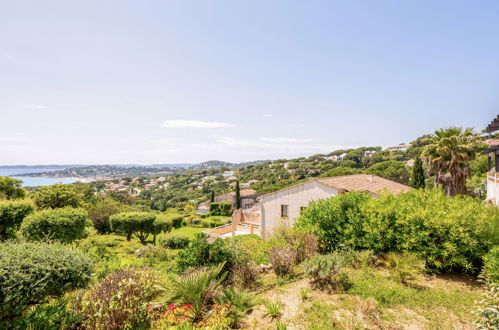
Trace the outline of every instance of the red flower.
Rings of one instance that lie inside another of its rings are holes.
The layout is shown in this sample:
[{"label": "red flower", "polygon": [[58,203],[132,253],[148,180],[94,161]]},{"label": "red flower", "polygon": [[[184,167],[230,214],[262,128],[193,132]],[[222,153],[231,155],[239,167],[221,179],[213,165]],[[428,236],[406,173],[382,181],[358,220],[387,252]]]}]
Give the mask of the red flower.
[{"label": "red flower", "polygon": [[176,308],[175,304],[170,304],[169,309],[171,310],[175,310]]},{"label": "red flower", "polygon": [[192,308],[192,305],[190,304],[184,304],[182,307]]}]

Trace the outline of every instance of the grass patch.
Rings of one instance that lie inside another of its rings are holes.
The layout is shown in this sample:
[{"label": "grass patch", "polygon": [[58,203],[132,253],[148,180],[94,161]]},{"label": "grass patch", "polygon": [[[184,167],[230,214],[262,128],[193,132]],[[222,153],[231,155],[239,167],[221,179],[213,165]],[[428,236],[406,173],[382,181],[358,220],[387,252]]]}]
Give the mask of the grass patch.
[{"label": "grass patch", "polygon": [[466,312],[473,308],[474,303],[479,297],[479,293],[468,288],[461,283],[456,282],[444,287],[433,286],[432,288],[424,286],[420,287],[402,284],[391,279],[388,274],[385,274],[381,271],[375,271],[369,270],[357,270],[352,272],[353,287],[348,292],[357,295],[363,298],[374,298],[383,306],[387,306],[400,305],[411,308],[422,308],[431,312],[438,307],[443,307],[453,312],[458,315],[462,315]]},{"label": "grass patch", "polygon": [[195,238],[196,234],[200,233],[209,228],[204,228],[186,227],[180,227],[182,228],[172,230],[171,233],[176,233],[184,235],[188,237],[192,240],[193,239]]}]

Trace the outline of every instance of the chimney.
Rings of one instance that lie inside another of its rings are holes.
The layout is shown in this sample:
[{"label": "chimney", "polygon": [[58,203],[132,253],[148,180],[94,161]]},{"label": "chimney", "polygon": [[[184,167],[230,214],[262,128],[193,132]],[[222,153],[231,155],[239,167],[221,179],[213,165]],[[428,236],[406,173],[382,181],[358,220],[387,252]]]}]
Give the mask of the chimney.
[{"label": "chimney", "polygon": [[372,174],[368,174],[367,177],[367,181],[372,182],[374,182],[374,178]]}]

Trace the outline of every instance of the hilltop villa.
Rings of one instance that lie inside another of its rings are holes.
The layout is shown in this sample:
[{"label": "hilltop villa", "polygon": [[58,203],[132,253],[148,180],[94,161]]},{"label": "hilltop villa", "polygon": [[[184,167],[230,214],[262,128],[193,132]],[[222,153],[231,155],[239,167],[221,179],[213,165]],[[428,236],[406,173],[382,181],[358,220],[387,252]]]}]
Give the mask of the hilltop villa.
[{"label": "hilltop villa", "polygon": [[363,174],[313,179],[307,182],[257,197],[257,203],[251,208],[236,210],[232,218],[232,223],[206,231],[211,237],[226,237],[250,233],[260,235],[265,239],[269,237],[276,228],[282,226],[290,227],[299,216],[304,208],[308,206],[311,201],[333,197],[351,191],[365,191],[377,197],[380,192],[385,191],[394,194],[406,192],[411,188],[405,185],[373,175]]},{"label": "hilltop villa", "polygon": [[[488,155],[487,168],[487,193],[486,200],[499,207],[499,144],[491,143],[490,147],[483,152]],[[486,127],[486,132],[491,133],[495,132],[499,130],[499,115]]]}]

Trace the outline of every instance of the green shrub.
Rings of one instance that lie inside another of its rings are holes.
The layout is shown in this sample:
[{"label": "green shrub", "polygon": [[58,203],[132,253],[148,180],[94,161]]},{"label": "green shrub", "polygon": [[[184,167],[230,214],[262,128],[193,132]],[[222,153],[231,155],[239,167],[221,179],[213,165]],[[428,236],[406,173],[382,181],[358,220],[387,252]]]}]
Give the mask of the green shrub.
[{"label": "green shrub", "polygon": [[183,222],[183,217],[181,216],[178,216],[171,218],[173,228],[177,229],[181,227]]},{"label": "green shrub", "polygon": [[127,235],[127,240],[130,241],[131,239],[131,235],[134,234],[139,239],[142,244],[144,244],[149,235],[154,232],[154,224],[156,217],[155,213],[147,212],[123,212],[111,216],[110,219],[111,230],[114,232],[122,233]]},{"label": "green shrub", "polygon": [[310,204],[303,212],[301,216],[296,223],[297,229],[308,231],[317,235],[321,242],[321,250],[325,252],[331,252],[342,248],[349,247],[353,248],[360,245],[359,240],[363,233],[362,229],[362,225],[365,220],[361,212],[361,208],[366,202],[372,198],[369,194],[362,192],[351,192],[353,193],[342,194],[332,198],[315,201]]},{"label": "green shrub", "polygon": [[54,330],[74,328],[81,319],[70,310],[67,307],[67,303],[66,299],[61,299],[49,303],[37,305],[30,308],[20,317],[4,325],[0,324],[0,328],[17,329],[35,329]]},{"label": "green shrub", "polygon": [[32,197],[36,204],[40,208],[51,208],[53,209],[58,208],[71,207],[75,208],[79,207],[82,202],[83,196],[78,190],[76,185],[72,184],[53,184],[55,185],[45,186],[39,187]]},{"label": "green shrub", "polygon": [[348,290],[352,285],[347,274],[344,270],[345,260],[343,256],[337,253],[322,255],[316,255],[304,262],[303,268],[306,275],[311,278],[311,282],[314,287],[331,291],[339,291],[339,292]]},{"label": "green shrub", "polygon": [[119,270],[121,266],[120,260],[111,248],[115,247],[117,245],[115,240],[105,235],[101,235],[97,236],[89,237],[78,242],[78,249],[86,253],[95,263],[94,272],[96,278],[100,279],[115,271]]},{"label": "green shrub", "polygon": [[153,242],[156,243],[156,236],[162,233],[167,233],[171,231],[172,229],[172,222],[169,220],[163,219],[156,217],[156,218],[151,227],[151,234],[153,234]]},{"label": "green shrub", "polygon": [[392,252],[387,254],[386,263],[393,279],[399,282],[404,284],[408,283],[408,281],[416,279],[416,276],[422,273],[425,267],[423,261],[413,253],[394,253]]},{"label": "green shrub", "polygon": [[475,272],[480,268],[484,254],[499,241],[499,209],[485,206],[478,200],[465,196],[446,197],[441,189],[415,190],[398,195],[381,194],[377,200],[363,193],[355,192],[337,196],[330,199],[313,202],[304,212],[297,222],[297,227],[318,234],[324,250],[331,251],[345,247],[355,249],[370,249],[379,254],[393,251],[414,253],[424,261],[428,270],[435,272],[447,272],[458,271]]},{"label": "green shrub", "polygon": [[22,188],[22,180],[15,179],[8,176],[0,176],[0,199],[12,199],[25,198],[26,192],[24,188]]},{"label": "green shrub", "polygon": [[6,200],[4,201],[0,200],[0,240],[5,239],[12,235],[13,233],[19,226],[25,217],[34,211],[34,205],[31,201],[27,200]]},{"label": "green shrub", "polygon": [[484,261],[484,265],[482,269],[482,274],[491,282],[495,283],[499,285],[499,245],[494,247],[485,255],[483,259]]},{"label": "green shrub", "polygon": [[42,242],[8,242],[0,244],[0,320],[19,314],[30,304],[40,302],[50,296],[60,295],[69,290],[85,286],[89,280],[92,272],[92,262],[86,255],[79,251],[58,243],[49,244]]},{"label": "green shrub", "polygon": [[237,287],[242,288],[248,288],[252,287],[256,280],[258,275],[256,264],[252,259],[252,255],[253,251],[246,248],[246,247],[242,241],[235,241],[231,240],[228,244],[232,255],[231,259],[232,265],[229,271],[229,279],[232,284]]},{"label": "green shrub", "polygon": [[126,268],[120,270],[105,277],[85,292],[81,292],[74,302],[74,310],[83,320],[82,325],[84,328],[99,329],[125,329],[144,328],[147,323],[147,309],[143,306],[153,299],[159,292],[158,286],[160,281],[156,274],[146,269],[136,268]]},{"label": "green shrub", "polygon": [[31,214],[25,218],[20,227],[20,231],[23,237],[29,240],[45,240],[47,239],[59,241],[67,243],[85,236],[85,227],[88,222],[86,210],[67,207],[65,208],[51,209],[42,210]]},{"label": "green shrub", "polygon": [[232,203],[227,201],[224,201],[216,203],[211,203],[210,206],[210,214],[213,216],[231,216],[232,214]]},{"label": "green shrub", "polygon": [[87,209],[89,217],[93,224],[95,229],[101,234],[106,234],[111,231],[109,219],[112,215],[116,214],[122,211],[123,207],[120,203],[111,198],[107,197],[108,198],[103,198],[89,205]]},{"label": "green shrub", "polygon": [[208,306],[212,305],[220,292],[221,284],[225,278],[226,274],[223,270],[224,266],[224,262],[210,268],[199,268],[195,270],[175,277],[172,281],[172,296],[169,300],[169,302],[178,302],[184,304],[188,304],[192,305],[196,320],[200,318],[206,310]]},{"label": "green shrub", "polygon": [[283,228],[283,229],[277,231],[276,236],[277,234],[276,240],[283,240],[291,248],[296,252],[296,264],[300,263],[318,253],[318,237],[313,234],[305,232],[296,232],[296,231]]},{"label": "green shrub", "polygon": [[175,249],[182,249],[188,246],[190,242],[190,240],[187,236],[180,234],[176,233],[172,233],[167,235],[159,237],[159,244],[164,247],[166,248]]},{"label": "green shrub", "polygon": [[280,318],[282,311],[283,306],[282,302],[278,301],[265,300],[263,303],[266,308],[266,314],[272,318],[273,319]]},{"label": "green shrub", "polygon": [[177,267],[179,271],[183,271],[189,268],[207,266],[213,266],[224,262],[224,271],[228,271],[232,268],[233,262],[233,256],[232,251],[224,239],[217,238],[213,243],[208,243],[204,234],[198,234],[194,240],[192,241],[190,246],[180,251],[177,257]]}]

